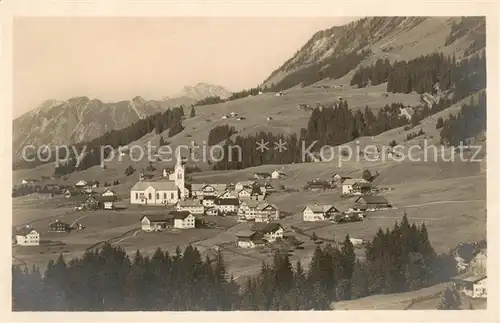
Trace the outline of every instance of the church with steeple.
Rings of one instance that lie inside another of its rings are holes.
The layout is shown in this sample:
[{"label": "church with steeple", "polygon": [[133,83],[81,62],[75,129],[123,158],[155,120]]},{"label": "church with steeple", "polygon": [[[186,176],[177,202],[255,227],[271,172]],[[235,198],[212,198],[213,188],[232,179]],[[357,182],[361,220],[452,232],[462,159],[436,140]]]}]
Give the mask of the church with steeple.
[{"label": "church with steeple", "polygon": [[132,188],[130,194],[130,203],[133,204],[160,205],[172,205],[187,198],[188,192],[185,186],[185,168],[182,162],[182,159],[178,153],[176,160],[176,163],[173,172],[169,173],[164,170],[162,175],[166,178],[168,174],[168,180],[152,181],[145,181],[142,173],[138,181]]}]

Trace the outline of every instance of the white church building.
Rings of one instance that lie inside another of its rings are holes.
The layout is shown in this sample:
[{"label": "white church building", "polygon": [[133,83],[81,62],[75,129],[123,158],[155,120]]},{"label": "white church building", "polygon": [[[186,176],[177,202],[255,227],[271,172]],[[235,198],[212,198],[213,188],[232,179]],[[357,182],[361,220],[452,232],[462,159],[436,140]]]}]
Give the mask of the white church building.
[{"label": "white church building", "polygon": [[177,163],[172,174],[169,175],[169,180],[157,181],[138,181],[132,188],[130,194],[130,204],[159,205],[175,204],[179,201],[183,201],[186,197],[185,178],[185,170],[180,158],[177,158]]}]

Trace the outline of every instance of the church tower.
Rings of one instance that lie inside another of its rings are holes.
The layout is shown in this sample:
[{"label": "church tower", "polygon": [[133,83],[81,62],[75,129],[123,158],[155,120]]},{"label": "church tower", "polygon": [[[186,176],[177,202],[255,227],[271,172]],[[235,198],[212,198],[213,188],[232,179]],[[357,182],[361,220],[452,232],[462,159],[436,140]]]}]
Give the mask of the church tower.
[{"label": "church tower", "polygon": [[182,163],[182,159],[179,152],[179,154],[177,154],[177,160],[173,175],[176,186],[179,188],[180,194],[180,200],[184,200],[185,198],[185,178],[184,180],[185,173],[184,166]]}]

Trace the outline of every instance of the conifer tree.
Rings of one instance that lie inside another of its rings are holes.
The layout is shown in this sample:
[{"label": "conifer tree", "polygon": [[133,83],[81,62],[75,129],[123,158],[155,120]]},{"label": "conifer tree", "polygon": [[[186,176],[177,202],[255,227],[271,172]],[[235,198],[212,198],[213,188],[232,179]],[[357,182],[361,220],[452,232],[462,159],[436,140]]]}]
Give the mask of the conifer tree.
[{"label": "conifer tree", "polygon": [[460,296],[458,292],[455,288],[448,288],[443,292],[441,300],[437,307],[437,309],[442,310],[456,310],[460,308],[461,302]]}]

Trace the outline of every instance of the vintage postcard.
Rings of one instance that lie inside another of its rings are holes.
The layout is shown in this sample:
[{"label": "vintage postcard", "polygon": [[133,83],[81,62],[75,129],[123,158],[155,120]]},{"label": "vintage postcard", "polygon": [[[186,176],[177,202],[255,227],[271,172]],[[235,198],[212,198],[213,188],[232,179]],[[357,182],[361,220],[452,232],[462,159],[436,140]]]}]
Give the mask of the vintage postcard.
[{"label": "vintage postcard", "polygon": [[[363,14],[346,9],[343,16],[327,16],[326,11],[293,16],[226,13],[222,7],[218,15],[168,14],[168,4],[128,2],[100,7],[104,15],[97,15],[98,4],[49,3],[46,15],[11,4],[12,16],[4,17],[3,42],[6,88],[6,145],[11,145],[11,156],[1,156],[12,175],[6,173],[5,215],[11,213],[4,237],[11,236],[11,245],[6,245],[5,284],[9,286],[8,321],[18,316],[33,321],[55,312],[86,312],[100,322],[99,312],[132,312],[121,319],[150,320],[133,314],[180,315],[169,320],[222,320],[222,315],[232,314],[232,320],[315,320],[320,313],[327,319],[361,320],[360,312],[377,310],[400,315],[398,320],[494,319],[498,309],[491,301],[498,289],[495,247],[495,219],[487,217],[487,177],[491,177],[487,140],[495,140],[487,126],[497,94],[497,37],[495,6],[478,3],[475,11],[464,11],[450,2],[448,10],[428,8],[428,14]],[[52,314],[51,320],[69,320],[70,316]],[[365,319],[385,320],[376,314]],[[301,7],[284,1],[280,6]],[[84,314],[67,313],[83,320]],[[415,315],[400,312],[422,310]],[[266,4],[255,4],[265,12]]]}]

